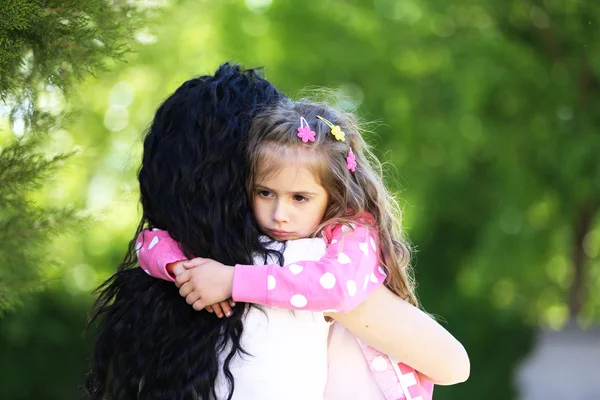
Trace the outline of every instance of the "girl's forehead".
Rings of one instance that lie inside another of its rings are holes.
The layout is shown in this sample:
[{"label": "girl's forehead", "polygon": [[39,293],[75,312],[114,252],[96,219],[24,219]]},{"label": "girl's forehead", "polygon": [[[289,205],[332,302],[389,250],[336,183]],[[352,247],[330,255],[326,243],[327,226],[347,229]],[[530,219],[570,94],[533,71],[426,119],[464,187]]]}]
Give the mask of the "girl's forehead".
[{"label": "girl's forehead", "polygon": [[294,177],[301,178],[302,182],[306,183],[310,180],[321,186],[322,175],[320,166],[322,163],[316,152],[308,151],[301,149],[278,149],[279,151],[272,151],[262,152],[261,156],[257,160],[255,181],[258,185],[260,182],[269,181],[278,177],[280,179],[284,178],[290,180],[294,179]]},{"label": "girl's forehead", "polygon": [[304,168],[300,168],[296,165],[292,163],[286,163],[280,168],[268,174],[258,177],[256,184],[278,192],[290,194],[296,192],[314,192],[322,188],[310,170]]}]

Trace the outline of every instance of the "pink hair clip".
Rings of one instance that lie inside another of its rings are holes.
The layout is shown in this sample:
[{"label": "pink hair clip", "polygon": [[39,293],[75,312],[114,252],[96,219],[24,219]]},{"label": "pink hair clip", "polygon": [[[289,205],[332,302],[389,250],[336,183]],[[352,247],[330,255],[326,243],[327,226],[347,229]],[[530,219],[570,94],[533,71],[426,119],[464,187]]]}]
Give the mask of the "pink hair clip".
[{"label": "pink hair clip", "polygon": [[298,128],[298,132],[297,136],[301,138],[304,143],[307,143],[308,141],[313,142],[315,141],[315,137],[316,133],[310,129],[309,125],[303,116],[302,118],[301,116],[300,123],[300,127]]},{"label": "pink hair clip", "polygon": [[347,164],[347,169],[353,172],[355,172],[356,167],[357,165],[354,153],[353,152],[351,148],[346,158]]}]

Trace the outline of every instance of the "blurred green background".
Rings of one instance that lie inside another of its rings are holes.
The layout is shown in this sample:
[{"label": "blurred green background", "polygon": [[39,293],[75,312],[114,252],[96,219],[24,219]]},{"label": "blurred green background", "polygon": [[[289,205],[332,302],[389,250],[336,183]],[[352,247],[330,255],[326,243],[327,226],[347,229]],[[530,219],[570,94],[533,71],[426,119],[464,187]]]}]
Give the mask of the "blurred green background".
[{"label": "blurred green background", "polygon": [[[366,136],[387,168],[388,180],[403,205],[405,227],[417,250],[414,259],[420,301],[467,347],[473,366],[468,383],[436,389],[436,399],[518,399],[514,378],[515,368],[531,352],[536,329],[559,330],[572,320],[584,329],[600,322],[600,134],[600,5],[593,1],[561,0],[348,0],[253,0],[239,1],[158,0],[141,2],[153,12],[136,29],[123,62],[107,60],[107,69],[86,75],[65,94],[48,86],[38,100],[45,108],[69,111],[70,119],[60,128],[51,131],[42,149],[49,154],[75,152],[41,188],[28,193],[28,200],[45,207],[71,207],[85,212],[85,219],[75,223],[67,234],[49,234],[40,246],[55,266],[47,269],[40,258],[42,290],[26,289],[0,319],[0,399],[64,400],[83,397],[82,382],[90,354],[90,338],[82,334],[94,296],[90,292],[115,271],[133,237],[139,217],[136,171],[141,159],[141,139],[159,103],[189,77],[213,72],[224,61],[240,62],[247,67],[265,66],[265,76],[286,94],[295,96],[305,87],[328,87],[345,96],[336,105],[378,125]],[[5,147],[24,134],[17,115],[11,118],[9,101],[0,110],[0,147]]]}]

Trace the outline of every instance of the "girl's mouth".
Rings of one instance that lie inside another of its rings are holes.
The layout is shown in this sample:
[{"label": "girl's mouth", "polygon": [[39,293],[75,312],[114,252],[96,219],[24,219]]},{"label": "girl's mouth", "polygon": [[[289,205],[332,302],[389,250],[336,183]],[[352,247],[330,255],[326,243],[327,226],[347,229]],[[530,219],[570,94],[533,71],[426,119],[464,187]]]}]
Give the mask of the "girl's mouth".
[{"label": "girl's mouth", "polygon": [[295,233],[293,232],[283,231],[281,230],[267,229],[268,233],[269,231],[269,236],[271,236],[279,240],[288,240],[293,237],[294,237]]}]

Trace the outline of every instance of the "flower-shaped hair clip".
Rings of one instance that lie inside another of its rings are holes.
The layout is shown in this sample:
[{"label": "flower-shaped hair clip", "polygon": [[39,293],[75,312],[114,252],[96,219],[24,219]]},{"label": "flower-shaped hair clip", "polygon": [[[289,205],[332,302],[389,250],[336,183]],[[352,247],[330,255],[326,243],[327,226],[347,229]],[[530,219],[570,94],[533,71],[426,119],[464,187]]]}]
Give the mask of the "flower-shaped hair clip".
[{"label": "flower-shaped hair clip", "polygon": [[306,143],[309,141],[314,142],[316,133],[310,129],[310,128],[307,122],[304,117],[301,117],[300,122],[300,127],[298,128],[298,132],[297,136],[301,138],[304,143]]},{"label": "flower-shaped hair clip", "polygon": [[338,125],[334,126],[331,122],[324,118],[320,116],[317,116],[317,118],[324,122],[331,130],[331,132],[336,139],[340,141],[345,141],[345,134]]},{"label": "flower-shaped hair clip", "polygon": [[347,164],[346,165],[347,169],[353,172],[355,172],[356,167],[357,165],[354,153],[353,152],[351,148],[346,159]]}]

